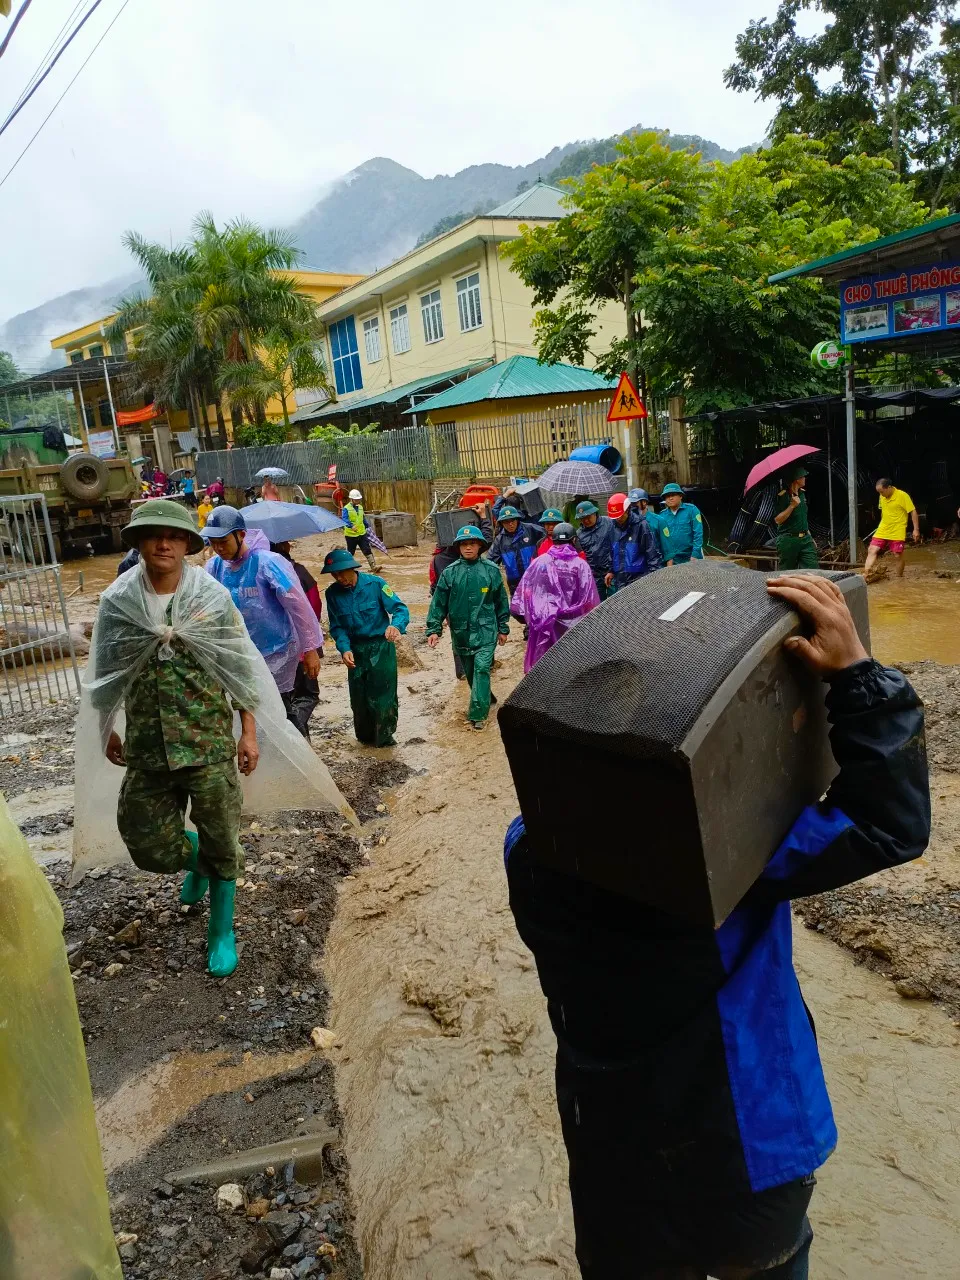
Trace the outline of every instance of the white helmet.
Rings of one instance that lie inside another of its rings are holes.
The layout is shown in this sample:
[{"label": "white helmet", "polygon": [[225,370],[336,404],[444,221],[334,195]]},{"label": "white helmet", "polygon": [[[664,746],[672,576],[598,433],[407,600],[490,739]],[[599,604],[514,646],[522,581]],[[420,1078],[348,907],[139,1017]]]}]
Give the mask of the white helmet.
[{"label": "white helmet", "polygon": [[349,501],[362,501],[362,494],[359,490],[354,488],[350,491],[349,496]]}]

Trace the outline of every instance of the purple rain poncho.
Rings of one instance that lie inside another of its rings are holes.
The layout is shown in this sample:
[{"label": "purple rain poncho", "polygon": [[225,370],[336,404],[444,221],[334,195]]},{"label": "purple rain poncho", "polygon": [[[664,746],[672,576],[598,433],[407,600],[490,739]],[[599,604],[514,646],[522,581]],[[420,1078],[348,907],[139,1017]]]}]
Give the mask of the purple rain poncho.
[{"label": "purple rain poncho", "polygon": [[514,595],[511,607],[513,613],[525,621],[530,631],[524,661],[524,672],[528,672],[539,658],[569,630],[577,620],[588,613],[601,602],[590,567],[579,555],[575,548],[568,544],[551,547],[545,554],[534,559],[526,571]]},{"label": "purple rain poncho", "polygon": [[243,543],[241,559],[229,562],[216,555],[206,565],[207,572],[226,587],[243,617],[254,645],[262,655],[281,693],[289,692],[294,686],[298,666],[304,652],[321,648],[322,637],[316,615],[305,594],[292,564],[269,549],[269,543],[260,530],[249,530]]}]

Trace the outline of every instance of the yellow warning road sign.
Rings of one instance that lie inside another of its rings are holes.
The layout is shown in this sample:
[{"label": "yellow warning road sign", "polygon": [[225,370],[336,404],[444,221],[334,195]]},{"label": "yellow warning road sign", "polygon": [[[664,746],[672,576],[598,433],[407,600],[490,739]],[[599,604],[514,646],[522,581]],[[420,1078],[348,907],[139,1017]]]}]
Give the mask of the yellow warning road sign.
[{"label": "yellow warning road sign", "polygon": [[607,415],[607,421],[622,421],[647,418],[647,411],[639,394],[627,373],[623,372]]}]

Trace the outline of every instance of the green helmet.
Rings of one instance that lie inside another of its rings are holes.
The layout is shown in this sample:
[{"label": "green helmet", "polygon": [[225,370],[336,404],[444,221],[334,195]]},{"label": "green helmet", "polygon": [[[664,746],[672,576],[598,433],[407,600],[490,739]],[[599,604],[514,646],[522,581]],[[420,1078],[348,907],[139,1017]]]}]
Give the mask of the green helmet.
[{"label": "green helmet", "polygon": [[130,522],[121,531],[121,540],[126,548],[138,546],[140,538],[150,530],[162,528],[182,531],[188,533],[188,550],[191,555],[203,550],[205,544],[197,529],[192,516],[180,503],[169,499],[156,499],[144,503],[134,509]]},{"label": "green helmet", "polygon": [[486,540],[482,532],[477,526],[471,525],[466,525],[459,530],[454,539],[454,543],[457,544],[468,541],[478,541],[482,546],[486,544]]},{"label": "green helmet", "polygon": [[675,482],[672,482],[665,485],[661,493],[661,499],[672,494],[676,494],[683,495],[683,490],[680,485]]},{"label": "green helmet", "polygon": [[328,553],[324,559],[322,573],[327,574],[353,569],[359,571],[360,565],[346,548],[336,548]]},{"label": "green helmet", "polygon": [[518,509],[511,505],[506,505],[501,508],[498,518],[499,524],[512,519],[521,520],[522,518],[521,513]]},{"label": "green helmet", "polygon": [[543,525],[551,523],[556,524],[562,523],[564,518],[562,513],[558,510],[553,508],[548,508],[542,512],[539,518],[539,523]]},{"label": "green helmet", "polygon": [[587,500],[579,503],[575,509],[575,518],[582,519],[587,516],[599,514],[599,508],[591,501]]}]

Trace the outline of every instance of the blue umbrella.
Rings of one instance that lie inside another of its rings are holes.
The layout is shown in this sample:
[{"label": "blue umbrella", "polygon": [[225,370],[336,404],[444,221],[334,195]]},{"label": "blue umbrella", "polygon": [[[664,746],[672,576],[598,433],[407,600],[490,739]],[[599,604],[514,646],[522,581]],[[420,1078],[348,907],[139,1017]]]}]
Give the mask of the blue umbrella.
[{"label": "blue umbrella", "polygon": [[271,543],[283,542],[337,530],[344,527],[344,521],[323,507],[268,500],[255,503],[244,508],[242,513],[247,528],[262,530]]},{"label": "blue umbrella", "polygon": [[261,480],[267,478],[278,480],[285,480],[289,479],[289,474],[284,468],[268,466],[260,469],[255,475],[255,479]]}]

